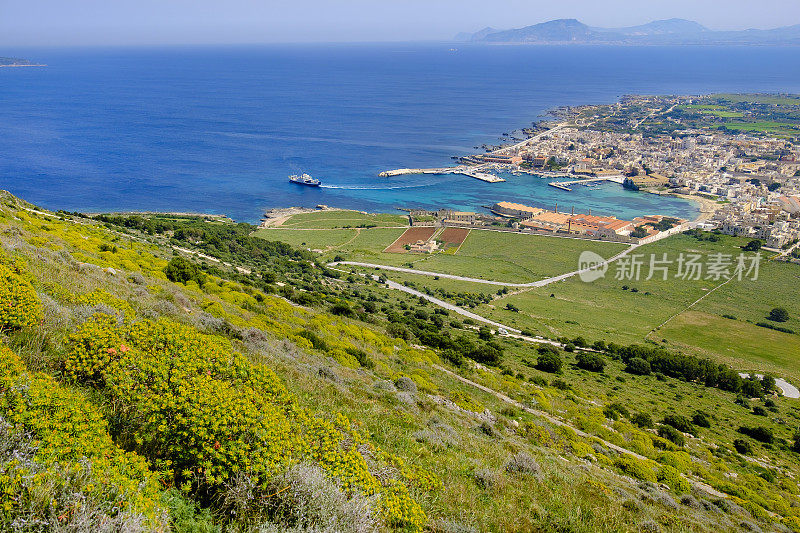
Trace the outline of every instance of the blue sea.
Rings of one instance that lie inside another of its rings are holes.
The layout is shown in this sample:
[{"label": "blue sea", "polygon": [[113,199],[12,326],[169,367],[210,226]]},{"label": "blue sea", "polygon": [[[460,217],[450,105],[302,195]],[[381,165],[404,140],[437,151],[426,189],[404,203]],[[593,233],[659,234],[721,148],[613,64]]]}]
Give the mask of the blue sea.
[{"label": "blue sea", "polygon": [[[0,68],[0,187],[46,208],[87,211],[146,210],[223,213],[242,221],[256,222],[267,208],[321,204],[372,211],[391,211],[399,207],[478,209],[483,205],[505,200],[628,217],[651,213],[692,217],[697,211],[695,203],[626,191],[613,184],[564,192],[546,185],[548,180],[530,176],[508,176],[505,183],[489,184],[468,177],[416,175],[388,179],[376,177],[380,171],[400,167],[429,167],[449,165],[452,157],[476,152],[480,144],[502,142],[501,134],[529,125],[555,106],[613,102],[625,94],[697,94],[713,92],[800,92],[800,55],[794,47],[707,47],[497,46],[404,44],[281,45],[242,47],[94,48],[2,50],[2,55],[23,57],[49,65],[43,68]],[[326,187],[315,189],[289,184],[287,175],[304,171],[322,179]]]}]

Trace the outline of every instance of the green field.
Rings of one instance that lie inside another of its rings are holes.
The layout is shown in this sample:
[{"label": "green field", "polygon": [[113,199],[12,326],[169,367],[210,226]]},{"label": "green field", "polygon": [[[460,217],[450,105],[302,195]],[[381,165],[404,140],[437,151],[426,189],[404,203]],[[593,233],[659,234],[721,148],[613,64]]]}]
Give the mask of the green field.
[{"label": "green field", "polygon": [[365,225],[400,227],[408,225],[408,219],[405,215],[385,214],[372,214],[346,210],[329,210],[294,215],[281,226],[283,227],[306,228],[333,228],[354,227]]},{"label": "green field", "polygon": [[[735,280],[711,292],[721,282],[710,280],[689,281],[680,279],[631,281],[615,279],[616,266],[612,265],[605,278],[591,283],[585,283],[576,278],[499,299],[492,306],[482,305],[477,311],[498,321],[551,337],[581,335],[592,341],[601,339],[621,343],[641,343],[646,339],[673,344],[689,351],[719,359],[740,368],[775,372],[779,370],[800,380],[800,340],[798,336],[770,330],[754,325],[763,320],[773,307],[784,306],[794,318],[781,325],[800,332],[800,302],[791,292],[800,278],[800,266],[786,263],[762,261],[758,280]],[[724,237],[718,244],[681,235],[640,248],[637,253],[675,256],[681,252],[708,254],[715,253],[738,254],[744,239]],[[503,309],[504,302],[520,308],[519,314]],[[687,311],[690,305],[706,294],[710,295]],[[668,320],[668,324],[658,331],[650,332]],[[735,321],[721,315],[735,316]]]},{"label": "green field", "polygon": [[708,96],[709,99],[718,99],[727,103],[744,103],[761,104],[783,106],[800,106],[800,97],[792,95],[747,94],[739,94],[721,93]]},{"label": "green field", "polygon": [[[705,257],[716,252],[737,256],[745,240],[721,235],[720,242],[700,241],[691,236],[679,235],[641,248],[634,253],[645,255],[640,281],[616,279],[619,263],[612,264],[603,279],[587,284],[576,277],[540,288],[519,289],[474,308],[476,312],[499,322],[551,338],[562,336],[621,343],[662,342],[699,355],[712,357],[741,369],[777,373],[800,381],[800,343],[797,336],[760,327],[771,309],[778,306],[786,307],[793,318],[782,326],[800,333],[800,299],[791,297],[791,290],[800,283],[800,267],[790,263],[762,260],[757,280],[735,280],[720,287],[721,281],[710,279],[691,280],[673,279],[677,265],[671,264],[670,278],[646,280],[650,253],[660,258],[664,253],[675,262],[679,254],[698,253]],[[511,283],[524,283],[576,270],[580,251],[590,250],[608,258],[625,248],[620,244],[473,229],[457,254],[391,254],[381,252],[404,231],[378,228],[305,231],[285,227],[258,231],[257,236],[326,251],[322,260],[332,260],[336,254],[345,259]],[[403,283],[408,282],[439,297],[461,293],[493,296],[502,287],[386,271],[387,278]],[[321,222],[314,217],[325,213],[304,214],[304,224],[316,225]],[[507,303],[520,310],[516,313],[506,309]]]},{"label": "green field", "polygon": [[656,336],[665,338],[674,346],[696,352],[726,363],[737,369],[762,373],[771,373],[789,378],[792,383],[800,384],[800,339],[795,335],[769,330],[744,321],[736,321],[709,314],[693,311],[682,313],[658,332]]},{"label": "green field", "polygon": [[[323,231],[306,231],[306,228],[327,228],[363,222],[364,218],[355,218],[352,211],[310,213],[294,216],[282,226],[258,230],[254,235],[265,239],[282,241],[295,246],[326,251],[325,261],[337,254],[348,260],[417,268],[423,270],[510,283],[527,283],[577,269],[579,253],[587,249],[608,258],[623,250],[625,245],[613,243],[485,230],[472,230],[456,255],[452,249],[446,253],[426,254],[404,254],[386,253],[382,251],[402,234],[403,229],[375,228],[327,229]],[[373,220],[399,220],[393,215],[375,215]]]},{"label": "green field", "polygon": [[625,245],[612,243],[481,230],[472,230],[457,254],[442,253],[421,255],[413,254],[396,254],[378,253],[375,249],[351,254],[347,259],[396,266],[412,264],[414,268],[435,272],[510,283],[527,283],[577,269],[579,254],[585,250],[591,250],[607,258],[625,249]]},{"label": "green field", "polygon": [[267,229],[261,229],[255,232],[254,236],[262,238],[266,240],[281,241],[296,247],[325,250],[331,247],[339,246],[355,237],[357,233],[355,229],[330,229],[308,230],[297,230],[277,228],[271,228]]}]

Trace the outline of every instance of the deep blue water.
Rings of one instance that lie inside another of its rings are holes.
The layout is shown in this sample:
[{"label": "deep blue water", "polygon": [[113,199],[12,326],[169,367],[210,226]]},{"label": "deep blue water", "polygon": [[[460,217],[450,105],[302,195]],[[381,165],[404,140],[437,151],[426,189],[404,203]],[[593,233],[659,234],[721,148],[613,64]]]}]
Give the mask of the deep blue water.
[{"label": "deep blue water", "polygon": [[[529,176],[510,176],[505,184],[488,184],[466,177],[407,176],[388,180],[376,176],[382,169],[439,166],[485,142],[498,142],[502,133],[527,125],[553,106],[611,102],[626,93],[695,94],[714,92],[800,92],[800,56],[796,48],[459,46],[454,52],[449,44],[366,44],[239,47],[189,47],[118,49],[3,50],[1,55],[23,56],[50,65],[45,68],[0,68],[0,186],[42,206],[72,210],[171,210],[225,213],[239,220],[256,221],[268,207],[324,204],[375,211],[414,206],[471,209],[503,199],[550,207],[554,205],[630,217],[653,212],[691,217],[696,211],[693,203],[624,191],[611,183],[595,189],[577,188],[570,194],[545,185],[547,181]],[[304,171],[321,178],[332,188],[310,189],[287,183],[287,174]]]}]

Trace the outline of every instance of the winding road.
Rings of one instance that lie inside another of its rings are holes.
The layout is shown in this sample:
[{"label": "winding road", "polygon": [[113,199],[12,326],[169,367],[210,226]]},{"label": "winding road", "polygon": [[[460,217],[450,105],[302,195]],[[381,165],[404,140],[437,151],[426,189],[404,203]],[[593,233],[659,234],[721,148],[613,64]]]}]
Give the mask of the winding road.
[{"label": "winding road", "polygon": [[589,272],[605,266],[618,259],[626,255],[640,246],[642,244],[635,244],[612,257],[596,265],[537,281],[526,283],[510,283],[441,273],[393,266],[350,261],[344,261],[329,263],[328,266],[335,266],[344,265],[383,269],[384,270],[457,280],[460,281],[493,285],[507,287],[516,287],[521,288],[542,287],[580,274]]}]

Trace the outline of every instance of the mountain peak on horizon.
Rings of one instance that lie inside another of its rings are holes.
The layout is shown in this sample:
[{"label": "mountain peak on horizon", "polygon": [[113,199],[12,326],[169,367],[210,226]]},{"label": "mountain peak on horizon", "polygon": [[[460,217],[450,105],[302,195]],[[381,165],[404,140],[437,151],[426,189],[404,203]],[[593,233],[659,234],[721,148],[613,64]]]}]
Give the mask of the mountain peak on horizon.
[{"label": "mountain peak on horizon", "polygon": [[665,45],[688,44],[753,44],[800,45],[800,24],[767,30],[718,31],[710,29],[695,21],[679,18],[660,19],[639,25],[613,28],[591,27],[575,18],[560,18],[509,30],[493,30],[489,27],[472,34],[462,33],[456,36],[456,40],[477,42],[515,44],[606,44],[650,45],[657,44]]}]

